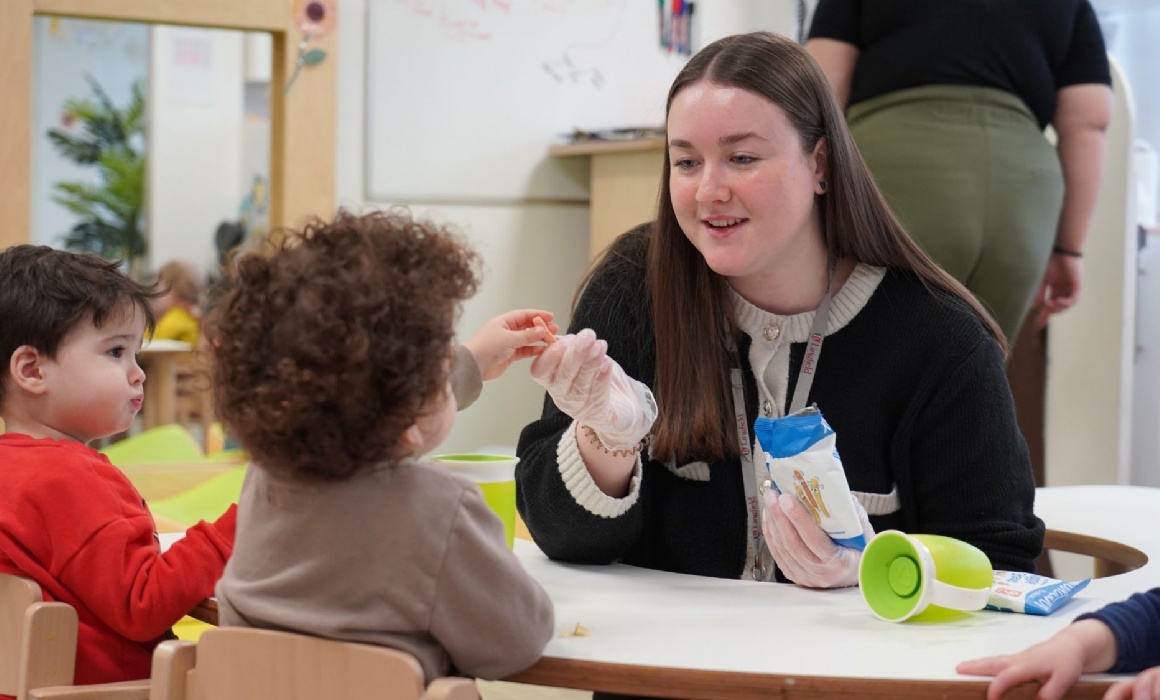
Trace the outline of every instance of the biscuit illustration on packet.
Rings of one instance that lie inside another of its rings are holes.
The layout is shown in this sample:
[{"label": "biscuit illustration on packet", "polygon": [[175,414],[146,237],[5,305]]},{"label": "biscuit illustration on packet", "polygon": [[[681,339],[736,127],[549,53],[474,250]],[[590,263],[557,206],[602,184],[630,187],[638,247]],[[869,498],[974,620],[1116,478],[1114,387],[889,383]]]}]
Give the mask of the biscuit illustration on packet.
[{"label": "biscuit illustration on packet", "polygon": [[820,485],[818,477],[812,477],[809,482],[809,489],[816,500],[817,505],[825,517],[829,518],[831,515],[825,504]]},{"label": "biscuit illustration on packet", "polygon": [[808,486],[804,491],[800,483],[795,483],[794,486],[795,493],[798,499],[807,509],[811,514],[817,524],[821,525],[821,518],[817,509],[812,500],[808,495]]},{"label": "biscuit illustration on packet", "polygon": [[759,416],[754,424],[757,447],[755,452],[763,456],[773,487],[786,495],[793,494],[810,512],[818,526],[837,544],[860,550],[866,546],[867,538],[836,447],[836,434],[815,406],[781,418]]}]

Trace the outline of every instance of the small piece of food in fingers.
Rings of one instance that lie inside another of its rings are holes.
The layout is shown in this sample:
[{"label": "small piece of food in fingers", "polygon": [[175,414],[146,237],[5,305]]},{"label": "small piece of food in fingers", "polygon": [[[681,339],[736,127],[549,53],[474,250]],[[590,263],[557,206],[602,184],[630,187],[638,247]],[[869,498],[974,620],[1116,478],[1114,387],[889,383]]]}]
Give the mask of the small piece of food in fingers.
[{"label": "small piece of food in fingers", "polygon": [[533,323],[537,326],[543,329],[546,333],[545,342],[549,344],[557,342],[556,335],[552,334],[546,322],[539,316],[535,316],[533,319]]}]

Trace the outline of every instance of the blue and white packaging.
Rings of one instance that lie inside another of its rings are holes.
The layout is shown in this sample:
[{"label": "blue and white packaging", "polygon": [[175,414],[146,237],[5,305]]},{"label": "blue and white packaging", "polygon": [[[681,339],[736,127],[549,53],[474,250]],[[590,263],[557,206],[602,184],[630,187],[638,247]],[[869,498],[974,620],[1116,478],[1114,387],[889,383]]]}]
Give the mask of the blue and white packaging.
[{"label": "blue and white packaging", "polygon": [[991,593],[988,598],[986,609],[1003,612],[1013,612],[1045,616],[1058,609],[1076,593],[1083,589],[1090,582],[1090,578],[1075,582],[1068,582],[1030,573],[995,570]]},{"label": "blue and white packaging", "polygon": [[794,495],[810,512],[819,526],[838,544],[860,550],[864,549],[866,541],[836,446],[836,434],[815,407],[809,407],[792,415],[777,419],[760,417],[755,421],[754,430],[758,443],[758,454],[763,456],[773,487],[780,493]]}]

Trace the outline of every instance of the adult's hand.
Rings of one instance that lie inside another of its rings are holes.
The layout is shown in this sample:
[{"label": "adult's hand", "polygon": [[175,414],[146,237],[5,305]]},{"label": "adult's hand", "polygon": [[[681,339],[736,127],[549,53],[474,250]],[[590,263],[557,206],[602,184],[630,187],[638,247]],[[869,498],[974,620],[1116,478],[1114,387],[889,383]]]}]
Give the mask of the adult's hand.
[{"label": "adult's hand", "polygon": [[1075,256],[1054,253],[1049,260],[1048,266],[1036,296],[1034,307],[1037,311],[1037,322],[1041,328],[1046,325],[1051,315],[1065,311],[1075,305],[1078,301],[1082,285],[1083,271],[1083,259]]},{"label": "adult's hand", "polygon": [[[862,551],[836,544],[817,523],[805,507],[793,495],[779,494],[771,488],[766,494],[762,520],[763,532],[773,558],[786,577],[800,586],[816,588],[837,588],[857,585]],[[867,542],[873,537],[874,531],[860,502],[851,496]]]},{"label": "adult's hand", "polygon": [[592,330],[585,329],[574,335],[560,336],[557,342],[549,346],[533,361],[531,372],[533,379],[545,388],[559,409],[581,423],[594,429],[605,446],[610,449],[632,449],[648,434],[657,415],[656,405],[651,393],[645,385],[628,377],[618,363],[607,355],[607,342],[598,339]]}]

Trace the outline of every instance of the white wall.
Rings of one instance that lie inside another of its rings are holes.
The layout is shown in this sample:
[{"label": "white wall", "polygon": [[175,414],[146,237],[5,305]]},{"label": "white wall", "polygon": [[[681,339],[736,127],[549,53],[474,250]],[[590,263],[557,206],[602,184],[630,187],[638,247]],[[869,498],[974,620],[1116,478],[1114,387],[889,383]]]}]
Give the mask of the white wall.
[{"label": "white wall", "polygon": [[1138,279],[1137,340],[1135,387],[1133,410],[1133,438],[1131,468],[1131,484],[1160,487],[1160,321],[1160,236],[1153,234],[1139,255],[1140,275]]},{"label": "white wall", "polygon": [[1115,107],[1107,138],[1107,159],[1103,182],[1090,233],[1085,245],[1084,276],[1080,301],[1073,309],[1052,318],[1048,336],[1045,426],[1045,478],[1048,486],[1129,483],[1131,467],[1137,264],[1133,140],[1133,91],[1125,82],[1117,61],[1112,62]]},{"label": "white wall", "polygon": [[250,181],[241,174],[244,120],[243,99],[244,53],[241,32],[162,26],[153,27],[148,115],[149,156],[147,180],[147,218],[151,241],[148,267],[155,269],[172,259],[184,259],[197,264],[204,273],[213,270],[217,260],[213,236],[221,220],[236,220],[241,200]]},{"label": "white wall", "polygon": [[[1160,487],[1160,238],[1155,231],[1139,254],[1138,264],[1137,305],[1134,317],[1136,336],[1134,360],[1131,449],[1129,480],[1134,484]],[[1141,2],[1100,0],[1096,3],[1109,51],[1116,58],[1132,90],[1135,106],[1135,138],[1147,142],[1153,150],[1160,148],[1160,78],[1153,68],[1160,60],[1160,49],[1152,39],[1160,29],[1160,7]],[[1154,227],[1157,201],[1160,196],[1160,180],[1152,178],[1150,183],[1138,188],[1140,220],[1143,225]]]},{"label": "white wall", "polygon": [[[712,0],[707,2],[697,2],[694,17],[694,52],[700,47],[726,35],[759,30],[770,30],[798,40],[797,0],[769,0],[762,2],[754,0],[738,0],[734,2],[720,2]],[[812,0],[807,4],[811,6],[816,3]],[[808,34],[808,25],[804,29]]]},{"label": "white wall", "polygon": [[[1160,6],[1148,7],[1141,6],[1106,12],[1100,15],[1101,25],[1104,30],[1108,51],[1117,59],[1128,83],[1132,88],[1136,111],[1135,129],[1137,138],[1147,141],[1155,147],[1160,149],[1160,79],[1155,70],[1155,66],[1160,65],[1160,46],[1154,39],[1160,28]],[[1152,198],[1160,197],[1160,182],[1156,182],[1157,188],[1149,194]]]}]

